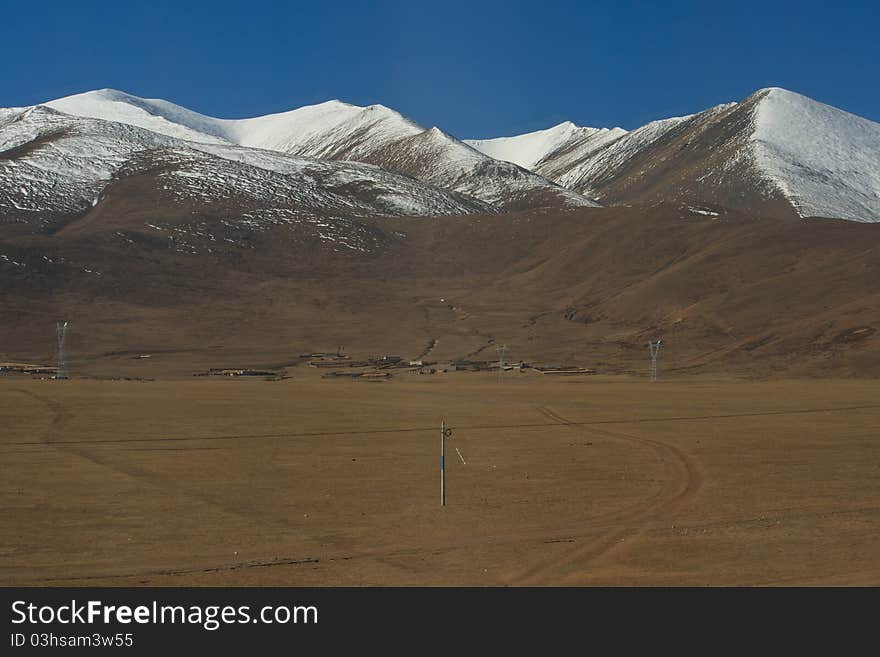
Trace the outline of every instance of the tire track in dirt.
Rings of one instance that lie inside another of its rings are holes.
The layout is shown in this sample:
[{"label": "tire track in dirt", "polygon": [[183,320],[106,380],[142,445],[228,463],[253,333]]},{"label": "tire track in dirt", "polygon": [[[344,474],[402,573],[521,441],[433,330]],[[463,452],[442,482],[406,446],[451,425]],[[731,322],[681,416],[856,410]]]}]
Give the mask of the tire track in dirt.
[{"label": "tire track in dirt", "polygon": [[[581,422],[569,421],[563,424],[556,420],[549,423],[529,423],[486,425],[457,425],[458,430],[538,429],[564,426],[583,427],[597,431],[596,427],[608,425],[622,425],[734,419],[792,415],[847,412],[880,409],[880,404],[864,404],[854,406],[822,408],[779,410],[708,415],[676,416],[597,420]],[[432,426],[423,427],[404,427],[384,429],[373,429],[287,432],[264,434],[235,434],[175,437],[158,437],[121,439],[52,441],[53,445],[136,443],[151,443],[197,441],[227,441],[284,438],[304,438],[358,435],[368,435],[391,434],[435,431],[436,427]],[[7,446],[44,445],[43,441],[10,441],[2,444]],[[16,389],[25,394],[31,393]]]},{"label": "tire track in dirt", "polygon": [[[559,558],[540,564],[510,583],[531,583],[564,582],[566,576],[574,576],[583,569],[583,564],[608,553],[628,536],[669,526],[665,515],[689,501],[699,489],[703,478],[695,461],[685,453],[666,443],[624,433],[599,429],[595,425],[609,422],[574,422],[547,408],[538,409],[553,424],[535,425],[561,427],[573,430],[582,427],[589,432],[624,441],[640,443],[652,448],[670,473],[660,490],[637,506],[591,518],[585,523],[569,529],[543,527],[522,531],[446,541],[425,545],[384,546],[364,549],[321,546],[318,550],[304,546],[303,555],[296,557],[274,557],[246,562],[228,563],[210,563],[183,567],[85,575],[77,577],[55,577],[29,581],[52,582],[82,580],[106,580],[158,576],[181,576],[199,573],[214,573],[252,568],[277,567],[367,559],[404,558],[444,553],[485,545],[498,546],[521,543],[575,543],[576,547]],[[46,434],[59,430],[70,419],[70,413],[60,403],[56,403],[50,427]],[[844,409],[836,408],[788,411],[793,412],[832,412]],[[53,441],[43,444],[58,449],[64,448]],[[759,415],[754,413],[736,415],[736,417]],[[52,400],[41,400],[51,407]],[[626,422],[614,420],[609,423],[622,424]],[[786,411],[776,411],[771,414],[784,414]],[[722,525],[737,521],[722,521]]]},{"label": "tire track in dirt", "polygon": [[[510,579],[508,584],[525,585],[546,582],[549,575],[553,574],[553,580],[559,582],[565,577],[580,569],[587,563],[609,552],[630,537],[646,529],[649,521],[658,514],[672,512],[694,496],[702,483],[702,476],[693,458],[677,448],[667,443],[615,431],[609,431],[591,426],[585,429],[590,433],[620,441],[647,446],[653,450],[656,456],[666,469],[667,477],[661,489],[654,495],[638,504],[605,517],[592,519],[591,522],[607,522],[611,520],[622,524],[582,546],[577,547],[561,557],[550,560],[532,567]],[[570,427],[574,430],[584,429],[583,425],[575,423],[546,407],[537,407],[538,412],[557,423]]]},{"label": "tire track in dirt", "polygon": [[[584,534],[576,534],[574,529],[558,532],[545,527],[494,535],[490,537],[478,536],[465,540],[444,541],[439,544],[359,549],[327,549],[327,546],[305,548],[303,557],[272,557],[246,562],[221,563],[209,562],[202,565],[108,572],[95,572],[72,577],[52,577],[27,580],[33,582],[85,581],[217,573],[259,567],[273,567],[369,559],[384,560],[445,553],[488,544],[498,546],[528,542],[558,542],[584,538]],[[62,430],[73,415],[61,402],[26,390],[15,390],[42,403],[51,412],[52,420],[38,444],[65,453],[70,453],[102,467],[142,481],[166,494],[170,492],[187,497],[252,521],[256,520],[252,511],[231,508],[223,501],[195,493],[155,474],[129,464],[121,464],[86,451],[79,441],[54,441],[53,435]],[[267,524],[279,525],[289,530],[289,526],[273,516],[259,519]],[[594,518],[595,522],[614,521],[614,514]],[[85,445],[106,442],[117,444],[126,441],[105,441],[86,441]],[[559,426],[555,420],[553,426]]]},{"label": "tire track in dirt", "polygon": [[[389,548],[348,549],[306,548],[304,557],[272,557],[250,561],[227,563],[209,563],[184,567],[175,567],[87,574],[74,577],[53,577],[29,581],[36,582],[81,581],[107,580],[145,577],[179,576],[216,573],[254,568],[298,565],[369,559],[384,560],[429,555],[440,555],[453,551],[486,545],[501,546],[526,542],[551,543],[577,541],[590,537],[598,524],[608,530],[608,535],[616,535],[629,529],[618,524],[628,520],[646,506],[653,507],[659,500],[659,493],[635,508],[594,517],[586,534],[573,527],[562,531],[537,528],[525,532],[515,531],[489,537],[479,536],[464,540],[455,540],[429,545],[414,545]],[[77,446],[53,441],[51,435],[62,429],[73,415],[59,401],[28,391],[18,389],[18,391],[43,403],[53,413],[50,425],[44,433],[42,444],[59,451],[71,453],[98,465],[131,477],[140,479],[165,493],[171,492],[179,494],[250,520],[256,520],[252,511],[229,508],[225,503],[180,487],[162,477],[128,464],[124,466],[98,457]],[[545,408],[545,416],[553,420],[553,426],[572,424]],[[276,517],[260,519],[259,521],[290,528]]]},{"label": "tire track in dirt", "polygon": [[[106,581],[161,576],[177,576],[218,573],[256,568],[324,564],[365,559],[397,559],[430,555],[442,555],[450,551],[467,549],[481,545],[507,545],[516,543],[539,542],[544,544],[561,543],[572,543],[582,539],[592,537],[594,533],[574,532],[549,534],[544,530],[531,530],[525,533],[499,535],[489,539],[479,539],[439,545],[435,543],[429,545],[387,549],[379,548],[357,551],[341,552],[319,556],[276,557],[246,561],[207,564],[200,566],[108,572],[79,575],[23,579],[12,584],[32,585],[36,583],[56,585],[72,582],[100,580]],[[806,513],[787,513],[777,516],[777,520],[799,520],[825,518],[832,516],[859,516],[880,514],[880,506],[832,511],[821,511]],[[767,521],[762,517],[744,517],[698,523],[684,526],[692,530],[703,528],[739,527]],[[795,576],[787,579],[758,580],[748,585],[759,585],[790,582],[795,583],[803,581],[801,577]],[[643,529],[663,529],[666,522],[647,522]],[[611,524],[591,527],[611,531],[623,530],[620,525]]]},{"label": "tire track in dirt", "polygon": [[156,569],[107,575],[103,574],[86,575],[66,578],[47,578],[31,580],[31,582],[48,583],[63,581],[81,581],[100,580],[104,581],[112,579],[137,578],[165,576],[181,576],[195,574],[205,574],[235,571],[257,568],[314,564],[319,563],[319,559],[308,557],[280,557],[266,560],[256,560],[197,567],[169,569]]},{"label": "tire track in dirt", "polygon": [[[664,461],[667,456],[685,470],[685,484],[683,489],[675,494],[671,502],[677,503],[693,496],[702,483],[702,475],[694,458],[671,444],[634,435],[590,426],[587,430],[593,433],[627,441],[633,441],[651,446]],[[570,421],[557,414],[550,411],[556,419],[567,425],[577,428],[577,424]]]},{"label": "tire track in dirt", "polygon": [[[52,415],[52,419],[42,438],[41,444],[61,452],[71,454],[104,468],[145,483],[165,494],[185,497],[253,523],[257,522],[265,526],[283,529],[288,532],[301,530],[298,526],[293,526],[276,516],[269,516],[251,507],[239,508],[230,505],[224,500],[198,492],[178,484],[174,480],[136,466],[129,463],[121,464],[117,461],[91,453],[73,441],[56,441],[51,438],[68,423],[73,414],[61,402],[27,390],[15,389],[15,391],[26,395],[44,404]],[[94,441],[100,443],[106,441]]]}]

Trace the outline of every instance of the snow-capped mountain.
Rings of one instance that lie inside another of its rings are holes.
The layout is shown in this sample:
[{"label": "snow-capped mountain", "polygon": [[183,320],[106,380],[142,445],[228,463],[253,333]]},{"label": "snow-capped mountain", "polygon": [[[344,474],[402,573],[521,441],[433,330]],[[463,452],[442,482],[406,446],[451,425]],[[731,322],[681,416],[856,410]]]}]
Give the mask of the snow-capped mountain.
[{"label": "snow-capped mountain", "polygon": [[565,186],[575,189],[579,188],[592,191],[592,181],[601,179],[607,175],[613,175],[635,154],[653,143],[665,133],[690,117],[675,117],[652,122],[630,132],[619,131],[600,141],[586,140],[577,140],[551,153],[541,160],[538,166]]},{"label": "snow-capped mountain", "polygon": [[589,132],[577,133],[573,124],[562,124],[548,130],[510,138],[469,141],[472,145],[493,156],[519,162],[543,176],[608,205],[670,200],[725,206],[771,216],[827,217],[880,223],[880,125],[782,88],[761,89],[741,102],[721,105],[693,115],[656,121],[630,132],[612,134],[594,141]]},{"label": "snow-capped mountain", "polygon": [[771,184],[775,185],[801,216],[837,217],[865,221],[880,221],[880,124],[782,89],[773,88],[759,91],[749,101],[753,106],[753,122],[750,144],[756,167]]},{"label": "snow-capped mountain", "polygon": [[0,111],[0,213],[4,222],[27,222],[79,215],[96,206],[109,188],[127,179],[137,178],[166,203],[181,205],[227,205],[227,209],[256,211],[269,208],[282,208],[306,214],[353,216],[424,216],[496,211],[490,205],[366,163],[316,160],[232,145],[223,140],[197,142],[180,139],[186,128],[180,128],[175,136],[116,121],[68,115],[44,106]]},{"label": "snow-capped mountain", "polygon": [[491,158],[436,128],[425,129],[393,110],[381,105],[361,107],[334,100],[282,113],[247,119],[230,120],[208,117],[165,101],[144,99],[113,90],[100,90],[51,101],[45,105],[69,114],[114,121],[147,129],[160,134],[193,141],[230,144],[325,160],[347,160],[371,163],[391,171],[405,174],[454,192],[464,193],[487,203],[501,207],[530,207],[542,205],[590,206],[595,204],[581,195],[551,182],[523,168]]},{"label": "snow-capped mountain", "polygon": [[581,127],[567,121],[551,128],[511,137],[503,137],[491,139],[464,140],[468,145],[496,159],[512,162],[530,170],[536,170],[539,164],[546,159],[555,159],[573,151],[583,154],[587,154],[624,135],[626,131],[620,128],[607,129],[599,128]]},{"label": "snow-capped mountain", "polygon": [[581,127],[569,122],[525,135],[462,142],[436,127],[426,129],[382,104],[362,107],[334,100],[281,113],[246,119],[215,119],[163,100],[149,100],[108,89],[62,98],[37,107],[0,109],[0,203],[6,222],[37,212],[61,215],[82,212],[98,201],[104,189],[121,175],[140,175],[138,167],[155,173],[161,184],[205,201],[232,196],[267,206],[282,200],[310,211],[400,215],[435,215],[550,207],[613,205],[667,201],[727,207],[769,217],[830,217],[869,222],[880,222],[880,125],[781,88],[762,89],[740,102],[716,106],[696,114],[655,121],[634,130]]},{"label": "snow-capped mountain", "polygon": [[22,221],[39,213],[70,214],[80,212],[95,204],[101,192],[135,152],[174,146],[174,139],[132,126],[89,119],[75,118],[41,106],[7,110],[0,117],[0,208],[4,209],[4,221]]}]

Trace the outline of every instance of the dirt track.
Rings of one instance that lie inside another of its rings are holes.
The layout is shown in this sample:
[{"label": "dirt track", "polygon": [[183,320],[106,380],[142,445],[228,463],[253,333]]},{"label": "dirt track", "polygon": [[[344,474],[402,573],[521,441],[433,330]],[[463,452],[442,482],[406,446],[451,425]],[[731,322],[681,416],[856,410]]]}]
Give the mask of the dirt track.
[{"label": "dirt track", "polygon": [[[406,378],[380,383],[324,381],[306,372],[288,381],[166,381],[148,382],[0,380],[0,448],[4,464],[0,489],[5,535],[0,556],[0,584],[234,585],[447,584],[503,585],[592,584],[880,584],[880,383],[845,381],[744,382],[703,380],[650,382],[621,378],[552,378],[516,373],[500,385],[495,376],[468,373]],[[466,459],[448,458],[448,507],[439,509],[438,450],[440,416],[455,429],[451,443]]]}]

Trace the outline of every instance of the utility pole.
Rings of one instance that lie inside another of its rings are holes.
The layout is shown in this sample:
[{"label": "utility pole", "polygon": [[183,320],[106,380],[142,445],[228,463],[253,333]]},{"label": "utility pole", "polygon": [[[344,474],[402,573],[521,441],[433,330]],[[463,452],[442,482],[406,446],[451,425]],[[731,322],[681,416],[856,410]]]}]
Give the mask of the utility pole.
[{"label": "utility pole", "polygon": [[508,347],[506,344],[501,344],[496,347],[499,355],[499,382],[503,382],[504,367],[505,361],[505,353]]},{"label": "utility pole", "polygon": [[68,321],[56,323],[56,331],[58,350],[58,364],[56,372],[56,379],[68,379],[67,371],[66,360],[64,349],[64,344],[68,325]]},{"label": "utility pole", "polygon": [[445,426],[445,419],[441,421],[441,450],[440,473],[440,478],[441,486],[440,490],[441,494],[441,506],[445,507],[446,503],[445,467],[445,447],[446,439],[452,435],[452,431]]},{"label": "utility pole", "polygon": [[656,342],[649,342],[648,345],[650,350],[651,360],[651,381],[655,383],[658,379],[658,364],[657,366],[662,341],[658,339]]}]

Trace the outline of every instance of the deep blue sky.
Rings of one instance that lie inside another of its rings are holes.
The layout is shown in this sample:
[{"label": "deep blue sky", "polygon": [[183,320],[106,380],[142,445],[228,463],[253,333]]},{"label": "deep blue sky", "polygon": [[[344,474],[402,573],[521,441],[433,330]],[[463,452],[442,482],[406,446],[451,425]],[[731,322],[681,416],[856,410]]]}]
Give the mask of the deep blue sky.
[{"label": "deep blue sky", "polygon": [[383,103],[427,126],[438,125],[459,137],[497,136],[544,128],[569,118],[581,125],[633,128],[654,119],[694,112],[721,102],[737,100],[764,86],[782,86],[874,120],[880,120],[880,10],[877,2],[676,2],[493,2],[346,1],[319,2],[222,2],[22,1],[0,0],[0,106],[28,105],[90,89],[112,87],[142,96],[163,98],[218,117],[235,118],[275,112],[336,97],[357,104]]}]

